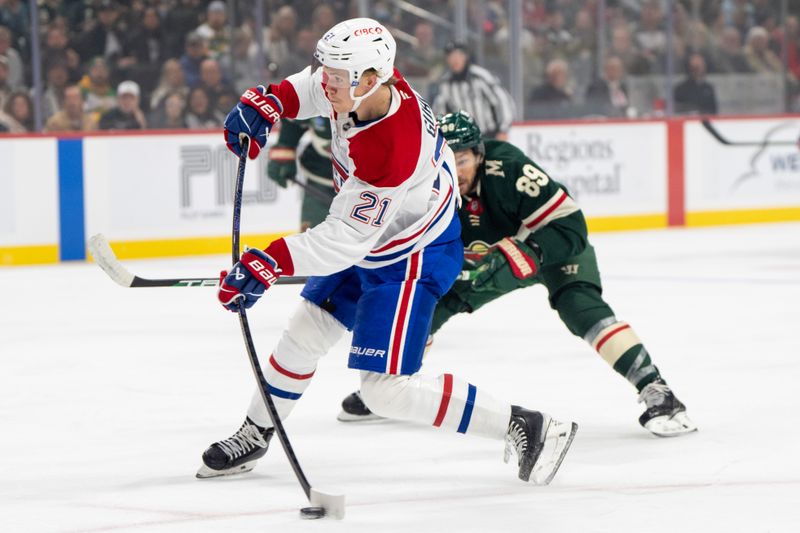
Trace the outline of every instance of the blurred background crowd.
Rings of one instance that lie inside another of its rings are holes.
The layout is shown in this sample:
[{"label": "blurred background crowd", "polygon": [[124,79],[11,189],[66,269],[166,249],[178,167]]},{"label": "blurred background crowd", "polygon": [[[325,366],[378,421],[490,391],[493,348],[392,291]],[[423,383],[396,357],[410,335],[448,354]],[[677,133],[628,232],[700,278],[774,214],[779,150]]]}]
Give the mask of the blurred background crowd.
[{"label": "blurred background crowd", "polygon": [[311,64],[316,42],[337,21],[356,16],[370,16],[390,26],[398,42],[397,67],[430,102],[454,97],[443,88],[447,83],[463,81],[474,66],[485,83],[495,83],[509,95],[508,106],[514,119],[544,119],[659,116],[689,113],[763,114],[800,111],[800,0],[453,0],[447,1],[359,0],[212,0],[0,0],[0,132],[67,131],[138,129],[218,128],[242,91],[257,83],[274,82]]}]

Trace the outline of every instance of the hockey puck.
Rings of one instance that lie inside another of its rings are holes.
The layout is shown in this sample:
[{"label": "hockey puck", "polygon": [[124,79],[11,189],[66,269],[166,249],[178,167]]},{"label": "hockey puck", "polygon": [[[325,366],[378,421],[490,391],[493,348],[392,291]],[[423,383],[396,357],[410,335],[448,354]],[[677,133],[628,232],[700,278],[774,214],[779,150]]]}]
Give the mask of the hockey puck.
[{"label": "hockey puck", "polygon": [[300,517],[303,519],[318,519],[324,517],[326,513],[325,509],[322,507],[315,507],[305,507],[300,509]]}]

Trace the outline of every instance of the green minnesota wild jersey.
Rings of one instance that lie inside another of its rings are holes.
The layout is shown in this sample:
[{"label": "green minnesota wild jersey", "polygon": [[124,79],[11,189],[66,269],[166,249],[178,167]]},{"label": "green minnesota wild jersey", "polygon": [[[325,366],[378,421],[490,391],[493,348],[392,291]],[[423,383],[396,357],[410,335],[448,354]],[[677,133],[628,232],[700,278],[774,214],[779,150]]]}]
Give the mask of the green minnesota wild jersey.
[{"label": "green minnesota wild jersey", "polygon": [[[328,118],[318,117],[309,119],[301,120],[285,119],[281,121],[281,130],[275,146],[290,148],[294,150],[298,149],[300,144],[304,144],[298,159],[305,176],[308,180],[322,184],[332,184],[332,169],[330,157],[331,132]],[[307,143],[301,143],[301,139],[308,131],[308,138]]]},{"label": "green minnesota wild jersey", "polygon": [[478,168],[478,186],[472,194],[464,197],[459,212],[466,259],[476,260],[483,256],[494,244],[506,237],[514,237],[523,241],[533,241],[541,248],[543,263],[556,262],[582,252],[587,247],[586,226],[582,213],[563,185],[553,180],[546,172],[512,144],[501,141],[490,140],[485,142],[485,163]]}]

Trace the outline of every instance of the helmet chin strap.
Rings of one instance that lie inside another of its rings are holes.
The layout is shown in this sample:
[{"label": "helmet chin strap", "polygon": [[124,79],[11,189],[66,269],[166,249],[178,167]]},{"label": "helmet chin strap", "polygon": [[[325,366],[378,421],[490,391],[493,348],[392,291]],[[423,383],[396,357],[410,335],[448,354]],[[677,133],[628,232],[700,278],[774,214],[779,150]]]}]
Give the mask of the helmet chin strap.
[{"label": "helmet chin strap", "polygon": [[375,84],[368,92],[361,96],[355,96],[355,91],[356,87],[351,87],[350,92],[351,99],[354,101],[353,106],[350,112],[355,112],[364,100],[376,92],[382,85],[380,81],[377,81]]}]

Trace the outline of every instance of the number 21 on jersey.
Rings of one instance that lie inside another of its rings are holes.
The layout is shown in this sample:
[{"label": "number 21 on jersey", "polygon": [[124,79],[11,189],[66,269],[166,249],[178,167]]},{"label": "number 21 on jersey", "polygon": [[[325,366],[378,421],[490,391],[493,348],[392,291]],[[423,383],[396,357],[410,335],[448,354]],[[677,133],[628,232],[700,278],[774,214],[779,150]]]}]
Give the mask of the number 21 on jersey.
[{"label": "number 21 on jersey", "polygon": [[[391,202],[391,198],[386,198],[382,199],[373,193],[368,191],[360,193],[360,197],[364,202],[355,205],[350,216],[354,219],[360,222],[374,226],[382,226],[386,210]],[[377,208],[376,214],[371,212]]]}]

